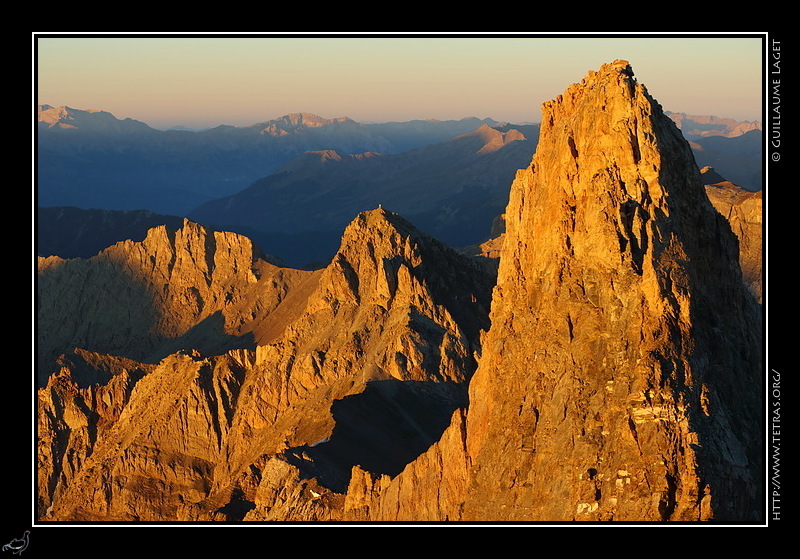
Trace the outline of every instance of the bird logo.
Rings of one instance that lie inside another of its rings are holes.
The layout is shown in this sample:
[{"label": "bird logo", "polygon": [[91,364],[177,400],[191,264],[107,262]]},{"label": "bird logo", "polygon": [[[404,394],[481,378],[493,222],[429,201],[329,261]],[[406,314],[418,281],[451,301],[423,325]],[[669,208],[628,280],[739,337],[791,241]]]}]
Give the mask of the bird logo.
[{"label": "bird logo", "polygon": [[12,540],[8,543],[3,546],[2,551],[10,551],[15,554],[19,555],[26,549],[29,543],[29,537],[30,531],[26,530],[24,533],[22,538],[16,538]]}]

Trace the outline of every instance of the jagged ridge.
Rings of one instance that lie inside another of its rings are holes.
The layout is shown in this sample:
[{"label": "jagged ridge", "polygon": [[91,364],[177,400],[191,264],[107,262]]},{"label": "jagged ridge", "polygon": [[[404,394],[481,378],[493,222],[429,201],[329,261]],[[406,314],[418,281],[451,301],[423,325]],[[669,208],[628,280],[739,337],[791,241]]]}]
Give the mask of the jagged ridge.
[{"label": "jagged ridge", "polygon": [[[109,339],[119,341],[119,322],[104,319],[112,301],[125,302],[126,285],[118,279],[136,269],[139,287],[161,310],[155,320],[122,323],[128,345],[117,344],[115,354],[139,356],[143,351],[128,329],[155,331],[167,324],[186,349],[149,364],[113,357],[78,349],[76,356],[59,358],[59,368],[40,392],[40,463],[39,512],[50,519],[95,520],[240,519],[251,510],[250,519],[287,513],[275,503],[277,489],[313,475],[316,495],[325,492],[340,509],[353,463],[353,436],[360,440],[356,457],[375,472],[396,472],[437,439],[454,408],[465,405],[466,381],[474,369],[480,329],[486,329],[492,274],[487,269],[459,255],[390,212],[380,209],[360,214],[346,230],[338,254],[328,268],[314,272],[283,269],[262,262],[246,237],[209,231],[188,221],[175,233],[156,227],[142,243],[122,242],[89,260],[40,260],[40,292],[59,291],[44,298],[41,318],[58,323],[59,301],[70,295],[79,302],[65,308],[90,330],[101,322]],[[210,313],[219,312],[231,340],[252,340],[244,349],[199,344],[206,338],[198,328]],[[64,277],[90,278],[100,273],[107,274],[98,291],[108,290],[105,299]],[[74,335],[61,346],[108,347],[112,342]],[[330,518],[331,513],[298,503],[295,512]],[[97,492],[106,496],[98,502],[91,496]]]}]

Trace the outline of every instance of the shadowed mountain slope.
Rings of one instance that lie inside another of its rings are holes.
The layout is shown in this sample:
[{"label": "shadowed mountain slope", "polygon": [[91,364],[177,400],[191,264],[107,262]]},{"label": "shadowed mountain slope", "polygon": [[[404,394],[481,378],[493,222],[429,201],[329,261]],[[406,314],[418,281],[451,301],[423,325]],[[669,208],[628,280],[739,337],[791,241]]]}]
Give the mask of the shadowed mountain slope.
[{"label": "shadowed mountain slope", "polygon": [[712,167],[704,167],[701,171],[702,180],[711,203],[729,223],[739,242],[739,259],[745,283],[761,304],[763,294],[763,258],[764,246],[763,223],[763,191],[751,192],[736,185],[721,176]]}]

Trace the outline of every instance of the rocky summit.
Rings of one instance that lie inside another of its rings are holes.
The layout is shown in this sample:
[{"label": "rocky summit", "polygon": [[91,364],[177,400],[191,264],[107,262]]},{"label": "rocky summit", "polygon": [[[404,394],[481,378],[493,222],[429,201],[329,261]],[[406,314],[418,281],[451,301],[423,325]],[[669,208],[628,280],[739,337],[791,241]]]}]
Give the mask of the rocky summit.
[{"label": "rocky summit", "polygon": [[358,522],[761,521],[763,450],[760,307],[741,270],[738,231],[711,203],[688,143],[623,60],[605,65],[544,106],[538,146],[529,167],[519,171],[510,189],[498,266],[454,251],[394,213],[380,208],[358,214],[344,232],[339,250],[326,268],[310,272],[271,265],[246,237],[212,231],[186,220],[178,230],[153,228],[143,242],[123,241],[86,260],[39,259],[38,518],[43,521],[347,521]]},{"label": "rocky summit", "polygon": [[[483,339],[479,366],[470,383],[468,413],[458,413],[438,444],[394,479],[368,479],[350,490],[364,518],[391,520],[544,521],[753,521],[761,518],[762,402],[759,305],[744,283],[737,259],[737,240],[725,218],[711,206],[688,145],[624,61],[617,61],[594,72],[543,108],[541,137],[531,165],[519,173],[511,188],[497,282],[492,298],[491,327]],[[410,499],[414,488],[432,488],[425,498]]]},{"label": "rocky summit", "polygon": [[465,497],[463,517],[517,520],[665,520],[754,519],[758,517],[761,452],[760,313],[740,274],[736,238],[726,220],[710,205],[689,147],[643,85],[637,83],[628,62],[616,61],[589,75],[543,107],[541,137],[530,168],[520,171],[511,189],[497,286],[493,296],[490,328],[479,368],[471,383],[466,445],[473,475]]}]

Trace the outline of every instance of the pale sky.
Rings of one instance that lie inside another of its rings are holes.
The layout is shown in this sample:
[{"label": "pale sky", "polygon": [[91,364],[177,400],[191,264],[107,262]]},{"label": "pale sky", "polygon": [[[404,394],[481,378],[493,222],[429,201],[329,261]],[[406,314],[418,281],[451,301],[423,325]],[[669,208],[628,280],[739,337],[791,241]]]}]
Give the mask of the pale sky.
[{"label": "pale sky", "polygon": [[637,79],[667,111],[732,118],[739,120],[762,120],[762,36],[638,36],[581,38],[558,36],[503,37],[495,34],[466,39],[451,36],[347,37],[336,35],[319,38],[300,37],[164,36],[86,37],[38,33],[33,34],[33,86],[36,103],[106,111],[121,119],[131,118],[161,129],[173,126],[206,127],[222,124],[248,126],[294,112],[310,112],[326,118],[347,116],[361,122],[380,122],[430,118],[444,120],[476,116],[515,123],[540,121],[540,106],[603,64],[620,58],[630,61]]}]

